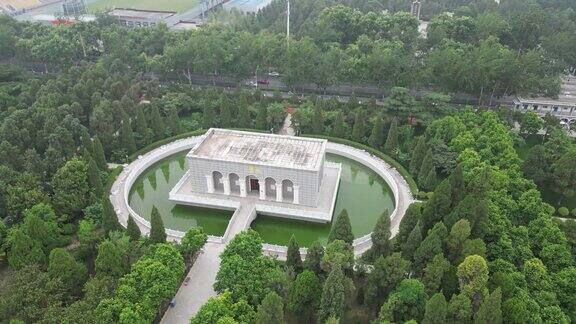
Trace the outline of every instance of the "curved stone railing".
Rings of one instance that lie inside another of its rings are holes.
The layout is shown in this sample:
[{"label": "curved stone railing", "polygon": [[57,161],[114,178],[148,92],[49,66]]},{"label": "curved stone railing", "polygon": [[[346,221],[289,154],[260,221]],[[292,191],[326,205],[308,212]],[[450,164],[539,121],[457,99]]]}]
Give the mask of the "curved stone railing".
[{"label": "curved stone railing", "polygon": [[[148,234],[150,230],[150,222],[139,215],[131,208],[128,202],[131,187],[141,174],[154,164],[165,158],[183,151],[192,149],[204,136],[197,136],[178,140],[155,149],[141,156],[137,160],[126,166],[113,185],[110,197],[120,223],[126,227],[129,214],[131,215],[144,234]],[[404,178],[393,168],[377,157],[365,151],[341,144],[329,142],[326,147],[326,152],[340,155],[358,162],[370,168],[386,181],[394,194],[395,208],[390,216],[392,237],[397,234],[400,221],[413,198],[408,185]],[[353,246],[355,255],[359,256],[371,247],[371,233],[354,240]],[[265,254],[273,255],[285,259],[287,248],[280,245],[264,244],[263,249]],[[169,240],[179,241],[184,236],[184,232],[171,229],[165,229]],[[224,237],[209,236],[208,241],[215,243],[224,243]],[[306,255],[306,249],[302,248],[301,254]],[[228,233],[230,227],[230,223],[226,231]]]}]

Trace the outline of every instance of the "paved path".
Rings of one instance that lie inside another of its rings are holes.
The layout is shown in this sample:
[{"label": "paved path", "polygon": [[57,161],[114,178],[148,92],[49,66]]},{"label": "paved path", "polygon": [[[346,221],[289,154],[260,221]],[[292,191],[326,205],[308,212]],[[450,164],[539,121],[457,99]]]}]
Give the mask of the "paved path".
[{"label": "paved path", "polygon": [[224,245],[216,243],[207,243],[204,248],[204,252],[200,254],[187,275],[190,279],[187,285],[182,285],[174,298],[175,303],[175,307],[167,309],[160,323],[164,324],[189,323],[191,317],[195,315],[203,304],[210,298],[217,295],[213,288],[216,277],[217,271],[220,265],[220,255],[224,249]]},{"label": "paved path", "polygon": [[288,135],[293,136],[295,135],[295,131],[293,127],[292,126],[292,114],[288,113],[285,119],[282,127],[279,132],[279,135]]}]

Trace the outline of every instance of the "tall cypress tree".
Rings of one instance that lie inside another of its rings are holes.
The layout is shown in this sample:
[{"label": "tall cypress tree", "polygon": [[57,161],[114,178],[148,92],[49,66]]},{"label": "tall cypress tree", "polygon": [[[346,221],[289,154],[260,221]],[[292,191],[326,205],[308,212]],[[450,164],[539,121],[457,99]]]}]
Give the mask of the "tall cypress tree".
[{"label": "tall cypress tree", "polygon": [[322,272],[321,263],[324,253],[324,248],[319,241],[314,241],[310,246],[307,251],[306,257],[304,262],[304,267],[309,270],[315,272],[316,274],[320,274]]},{"label": "tall cypress tree", "polygon": [[320,307],[318,314],[319,321],[323,322],[331,317],[342,318],[343,313],[345,308],[346,296],[348,292],[349,284],[340,266],[334,266],[324,283],[321,300]]},{"label": "tall cypress tree", "polygon": [[317,103],[314,108],[314,113],[312,121],[312,132],[315,134],[323,134],[324,126],[323,112],[322,109],[321,105]]},{"label": "tall cypress tree", "polygon": [[422,186],[425,182],[431,169],[434,168],[432,151],[433,150],[429,149],[428,150],[421,165],[418,175],[418,183]]},{"label": "tall cypress tree", "polygon": [[135,122],[134,131],[141,135],[142,136],[147,133],[148,129],[148,124],[143,110],[142,107],[138,107],[137,109]]},{"label": "tall cypress tree", "polygon": [[422,161],[427,151],[426,144],[426,140],[424,136],[420,136],[417,143],[412,152],[409,167],[410,174],[417,178],[421,166],[423,161]]},{"label": "tall cypress tree", "polygon": [[377,149],[382,145],[383,141],[383,122],[381,116],[377,115],[375,120],[371,135],[370,136],[368,141],[371,146]]},{"label": "tall cypress tree", "polygon": [[221,115],[220,116],[222,127],[227,128],[233,127],[232,126],[232,116],[229,105],[227,103],[227,99],[226,102],[222,104],[221,111]]},{"label": "tall cypress tree", "polygon": [[332,133],[333,136],[339,138],[344,138],[345,134],[344,116],[343,112],[339,111],[336,116],[334,121]]},{"label": "tall cypress tree", "polygon": [[107,170],[108,168],[106,159],[102,145],[98,137],[96,135],[94,138],[94,146],[93,157],[97,165],[100,170]]},{"label": "tall cypress tree", "polygon": [[153,205],[151,216],[150,242],[153,244],[158,243],[165,243],[167,235],[166,234],[162,219],[157,208]]},{"label": "tall cypress tree", "polygon": [[372,259],[382,256],[388,256],[392,249],[390,238],[391,237],[390,222],[390,218],[386,210],[379,218],[371,235],[372,243],[371,255]]},{"label": "tall cypress tree", "polygon": [[263,130],[267,130],[268,126],[267,121],[267,107],[261,104],[258,108],[256,119],[256,129]]},{"label": "tall cypress tree", "polygon": [[341,240],[349,244],[352,244],[354,239],[348,214],[346,209],[343,209],[338,216],[335,222],[330,231],[328,239],[329,243],[335,240]]},{"label": "tall cypress tree", "polygon": [[94,160],[95,159],[90,158],[88,162],[88,181],[90,186],[93,190],[95,197],[102,197],[103,193],[103,186],[100,175],[100,172]]},{"label": "tall cypress tree", "polygon": [[299,245],[296,240],[294,235],[292,235],[288,244],[287,257],[286,265],[293,268],[296,272],[300,272],[302,269],[302,262],[300,253],[300,249]]},{"label": "tall cypress tree", "polygon": [[501,289],[498,287],[490,294],[482,304],[476,314],[474,323],[477,324],[489,323],[492,324],[498,324],[502,323],[502,313],[501,306],[502,296]]},{"label": "tall cypress tree", "polygon": [[251,128],[251,117],[250,112],[248,108],[248,104],[246,102],[242,101],[239,107],[238,116],[239,127],[244,128]]},{"label": "tall cypress tree", "polygon": [[123,148],[125,148],[128,153],[128,154],[132,154],[137,151],[136,150],[136,146],[131,125],[130,126],[130,121],[127,114],[123,113],[121,132],[121,144]]},{"label": "tall cypress tree", "polygon": [[365,129],[364,112],[362,108],[358,108],[356,112],[353,128],[352,132],[352,136],[353,140],[359,142],[363,141],[366,130]]},{"label": "tall cypress tree", "polygon": [[127,232],[129,236],[132,241],[136,241],[140,239],[141,235],[141,233],[140,229],[132,217],[133,216],[129,216],[127,224]]},{"label": "tall cypress tree", "polygon": [[423,190],[428,191],[433,191],[437,183],[437,176],[435,168],[434,167],[430,169],[425,181],[424,182],[422,185]]},{"label": "tall cypress tree", "polygon": [[[422,324],[442,324],[446,323],[446,319],[448,308],[448,304],[443,294],[441,293],[436,293],[426,302],[425,311],[425,315]],[[487,323],[492,323],[490,322],[484,322]]]},{"label": "tall cypress tree", "polygon": [[82,131],[81,138],[83,145],[83,146],[92,156],[94,149],[93,144],[89,134],[86,128],[83,128]]},{"label": "tall cypress tree", "polygon": [[277,293],[272,291],[273,292],[268,293],[259,306],[256,314],[255,321],[256,324],[280,324],[284,323],[284,307],[282,299]]},{"label": "tall cypress tree", "polygon": [[166,127],[159,110],[157,106],[152,106],[150,109],[150,124],[149,122],[150,127],[153,131],[154,135],[156,139],[160,139],[164,137],[165,133]]},{"label": "tall cypress tree", "polygon": [[120,228],[115,210],[114,209],[107,194],[102,195],[102,208],[103,206],[102,215],[102,227],[106,233],[117,230]]},{"label": "tall cypress tree", "polygon": [[465,193],[465,187],[463,173],[462,165],[459,163],[454,171],[450,176],[451,192],[452,207],[454,207],[462,200]]},{"label": "tall cypress tree", "polygon": [[167,121],[173,135],[177,135],[181,133],[182,131],[180,124],[180,120],[177,112],[176,109],[170,109]]},{"label": "tall cypress tree", "polygon": [[419,220],[417,225],[413,228],[408,237],[405,244],[402,248],[402,257],[408,260],[412,260],[415,252],[420,245],[422,241],[422,237],[421,224]]},{"label": "tall cypress tree", "polygon": [[391,123],[384,149],[387,153],[392,155],[396,155],[398,148],[399,144],[398,133],[398,120],[395,116]]}]

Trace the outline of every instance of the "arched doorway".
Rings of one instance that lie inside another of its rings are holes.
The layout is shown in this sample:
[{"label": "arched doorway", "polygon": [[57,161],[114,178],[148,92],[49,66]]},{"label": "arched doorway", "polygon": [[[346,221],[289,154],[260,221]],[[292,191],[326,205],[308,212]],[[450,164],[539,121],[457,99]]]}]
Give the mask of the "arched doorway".
[{"label": "arched doorway", "polygon": [[212,174],[212,175],[214,190],[215,193],[222,193],[224,192],[223,175],[218,171],[214,171]]},{"label": "arched doorway", "polygon": [[230,173],[229,175],[230,187],[230,191],[232,195],[240,195],[240,179],[238,175],[234,173]]},{"label": "arched doorway", "polygon": [[292,181],[287,179],[286,179],[282,181],[282,190],[283,202],[292,203],[294,202],[294,186]]},{"label": "arched doorway", "polygon": [[250,195],[259,195],[260,185],[259,179],[254,176],[247,176],[246,179],[246,186],[247,194]]},{"label": "arched doorway", "polygon": [[276,184],[276,180],[272,178],[269,177],[265,179],[265,185],[266,199],[273,200],[277,199],[276,198],[276,192],[277,188]]}]

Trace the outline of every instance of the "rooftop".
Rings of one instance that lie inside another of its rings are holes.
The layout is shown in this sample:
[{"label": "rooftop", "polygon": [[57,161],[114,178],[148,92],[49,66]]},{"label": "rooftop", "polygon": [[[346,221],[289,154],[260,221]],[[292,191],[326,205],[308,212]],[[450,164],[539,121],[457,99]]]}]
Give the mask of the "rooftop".
[{"label": "rooftop", "polygon": [[191,150],[187,156],[216,160],[290,168],[313,170],[319,170],[325,153],[326,140],[290,136],[217,129],[210,129],[206,134],[203,140]]},{"label": "rooftop", "polygon": [[109,15],[120,18],[122,17],[129,18],[137,18],[153,20],[158,20],[167,18],[173,16],[178,12],[168,11],[145,10],[133,9],[117,8],[108,12]]},{"label": "rooftop", "polygon": [[576,106],[576,76],[568,76],[563,79],[560,93],[557,98],[538,97],[518,98],[518,101],[528,103],[532,103],[552,105],[561,105]]}]

